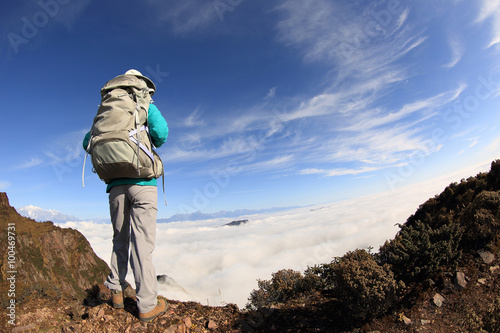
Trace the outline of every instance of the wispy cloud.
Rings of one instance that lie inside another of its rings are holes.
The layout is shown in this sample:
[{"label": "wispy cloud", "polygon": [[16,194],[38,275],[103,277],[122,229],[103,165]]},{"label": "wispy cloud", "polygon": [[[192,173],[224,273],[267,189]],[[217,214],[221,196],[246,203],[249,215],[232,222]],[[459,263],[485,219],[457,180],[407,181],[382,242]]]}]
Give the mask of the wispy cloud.
[{"label": "wispy cloud", "polygon": [[394,112],[383,112],[377,109],[375,113],[371,110],[360,114],[355,117],[352,125],[347,129],[349,130],[364,131],[385,125],[393,124],[411,116],[416,113],[421,113],[417,120],[411,120],[412,126],[436,114],[437,110],[450,103],[456,100],[465,89],[466,85],[461,84],[457,89],[442,93],[431,97],[406,104],[398,110]]},{"label": "wispy cloud", "polygon": [[39,165],[43,163],[43,160],[39,158],[35,157],[33,157],[28,161],[22,164],[18,165],[13,168],[18,169],[26,169],[34,167]]},{"label": "wispy cloud", "polygon": [[[401,164],[413,151],[426,155],[438,151],[442,146],[427,147],[425,143],[429,139],[425,134],[430,122],[440,110],[458,99],[467,86],[462,84],[453,89],[434,91],[427,97],[406,98],[404,103],[393,93],[418,74],[415,63],[401,60],[426,45],[427,39],[423,29],[410,23],[410,10],[402,4],[380,23],[375,15],[385,9],[383,1],[360,8],[349,4],[322,0],[290,0],[282,2],[276,9],[282,19],[276,24],[277,42],[298,51],[307,66],[311,61],[329,69],[321,79],[323,83],[319,89],[305,97],[281,96],[278,101],[275,87],[270,89],[263,104],[256,103],[255,107],[231,113],[221,119],[204,119],[197,108],[187,119],[185,125],[204,125],[203,129],[193,127],[183,135],[183,139],[169,150],[167,161],[190,161],[194,163],[219,159],[243,159],[257,152],[259,160],[266,156],[280,156],[270,160],[245,162],[248,171],[261,170],[281,163],[289,168],[303,166],[294,173],[329,176],[366,173]],[[464,50],[459,38],[449,39],[454,58],[446,66],[452,68],[461,60]],[[271,98],[273,104],[287,103],[280,113],[269,110]],[[392,103],[387,103],[388,96],[394,96]],[[311,167],[305,166],[298,161],[307,161]],[[353,163],[345,168],[341,163]]]},{"label": "wispy cloud", "polygon": [[480,10],[477,18],[475,23],[482,23],[489,19],[491,20],[492,27],[491,38],[488,47],[495,45],[500,43],[500,3],[496,0],[481,0]]},{"label": "wispy cloud", "polygon": [[273,170],[279,170],[281,171],[291,165],[294,159],[293,154],[286,154],[288,155],[279,156],[272,158],[268,160],[260,160],[256,162],[245,164],[240,166],[242,171],[247,172],[261,172]]},{"label": "wispy cloud", "polygon": [[165,21],[171,26],[172,30],[175,34],[185,34],[197,31],[202,32],[213,23],[218,22],[218,17],[214,7],[214,1],[194,0],[190,1],[160,0],[148,0],[149,3],[156,8],[155,12],[159,17],[161,21]]},{"label": "wispy cloud", "polygon": [[359,169],[335,168],[337,169],[316,169],[314,168],[301,170],[299,174],[305,175],[318,174],[327,177],[337,176],[350,175],[355,175],[363,173],[376,171],[381,169],[381,167],[366,167],[366,166]]},{"label": "wispy cloud", "polygon": [[7,181],[0,181],[0,190],[3,191],[7,190],[11,185],[11,183]]},{"label": "wispy cloud", "polygon": [[451,58],[449,62],[443,65],[444,68],[453,68],[459,63],[463,56],[465,52],[465,47],[461,40],[456,36],[450,36],[448,42],[450,46],[451,54]]},{"label": "wispy cloud", "polygon": [[205,125],[205,121],[202,118],[202,113],[203,113],[200,109],[200,107],[197,107],[184,121],[184,126],[189,127],[201,127]]},{"label": "wispy cloud", "polygon": [[185,147],[182,147],[178,145],[172,147],[167,150],[165,160],[170,162],[193,161],[202,162],[204,161],[236,156],[241,156],[253,151],[259,144],[254,137],[251,136],[247,137],[229,137],[219,142],[214,142],[212,141],[210,145],[201,145]]},{"label": "wispy cloud", "polygon": [[488,146],[487,146],[485,150],[488,152],[493,153],[493,152],[497,153],[500,149],[500,136],[498,136],[498,137],[492,140]]},{"label": "wispy cloud", "polygon": [[467,150],[473,147],[479,143],[480,139],[480,137],[471,137],[473,138],[469,138],[466,140],[468,144],[467,145],[467,146],[458,153],[460,155],[464,153]]},{"label": "wispy cloud", "polygon": [[265,98],[265,100],[268,100],[274,98],[276,94],[277,87],[272,87],[274,88],[271,88]]},{"label": "wispy cloud", "polygon": [[[302,174],[319,174],[328,176],[365,173],[393,165],[413,150],[424,150],[429,153],[424,144],[424,138],[414,126],[436,115],[436,110],[456,99],[465,88],[461,86],[454,90],[448,91],[398,107],[379,107],[380,100],[390,93],[394,87],[412,76],[411,63],[405,68],[399,60],[424,44],[428,38],[419,30],[412,29],[408,24],[409,10],[402,5],[396,11],[388,12],[390,17],[384,17],[384,24],[378,24],[374,15],[384,9],[382,3],[370,5],[361,14],[354,6],[326,1],[299,1],[291,0],[282,4],[279,9],[284,15],[278,26],[280,41],[290,46],[301,50],[304,60],[318,62],[332,68],[330,84],[325,90],[306,100],[282,116],[288,127],[299,121],[308,121],[309,125],[316,126],[319,132],[309,134],[311,144],[301,152],[309,161],[330,164],[350,162],[357,164],[357,168],[308,168],[301,170]],[[330,130],[321,132],[326,125]]]}]

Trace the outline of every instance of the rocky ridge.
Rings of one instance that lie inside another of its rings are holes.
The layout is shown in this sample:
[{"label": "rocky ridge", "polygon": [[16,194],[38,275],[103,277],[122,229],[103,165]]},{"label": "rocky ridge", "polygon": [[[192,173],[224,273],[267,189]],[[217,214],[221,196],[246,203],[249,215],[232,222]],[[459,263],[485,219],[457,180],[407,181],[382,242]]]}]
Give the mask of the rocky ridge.
[{"label": "rocky ridge", "polygon": [[[101,281],[108,274],[109,269],[106,263],[96,256],[89,243],[83,235],[74,229],[66,229],[56,226],[51,222],[40,223],[28,218],[20,216],[14,208],[9,205],[8,196],[4,193],[0,193],[0,248],[9,250],[4,252],[0,262],[0,284],[1,290],[9,289],[8,277],[15,277],[15,297],[18,304],[35,295],[62,298],[83,298],[87,289],[91,287],[97,281]],[[5,306],[6,298],[2,298],[2,306]]]}]

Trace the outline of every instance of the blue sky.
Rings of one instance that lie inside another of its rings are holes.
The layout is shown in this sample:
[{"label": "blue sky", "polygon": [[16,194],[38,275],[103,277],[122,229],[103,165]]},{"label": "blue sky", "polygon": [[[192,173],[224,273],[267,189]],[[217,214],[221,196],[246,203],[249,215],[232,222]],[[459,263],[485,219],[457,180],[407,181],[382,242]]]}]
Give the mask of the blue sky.
[{"label": "blue sky", "polygon": [[109,213],[105,186],[92,171],[88,158],[83,189],[81,179],[84,154],[80,143],[96,112],[103,83],[133,67],[152,79],[158,87],[154,100],[170,126],[169,140],[158,150],[164,161],[167,208],[159,190],[159,217],[182,213],[318,204],[392,190],[496,159],[500,156],[499,106],[500,84],[500,3],[495,0],[465,1],[456,0],[418,1],[278,1],[218,0],[118,2],[83,0],[45,0],[4,3],[1,13],[0,62],[4,143],[1,147],[0,191],[6,191],[13,207],[33,205],[83,218],[104,217]]}]

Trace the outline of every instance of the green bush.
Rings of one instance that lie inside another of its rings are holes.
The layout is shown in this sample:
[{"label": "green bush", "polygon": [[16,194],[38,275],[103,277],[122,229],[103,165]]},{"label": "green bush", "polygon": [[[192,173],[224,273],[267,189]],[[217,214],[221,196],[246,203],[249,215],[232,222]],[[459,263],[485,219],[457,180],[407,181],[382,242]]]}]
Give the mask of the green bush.
[{"label": "green bush", "polygon": [[249,299],[250,303],[248,305],[249,308],[257,308],[268,307],[274,304],[282,303],[294,298],[311,287],[308,278],[304,278],[301,273],[290,269],[284,269],[272,274],[272,280],[258,280],[258,289],[251,292]]},{"label": "green bush", "polygon": [[336,258],[332,263],[315,268],[325,285],[333,294],[337,298],[345,312],[346,317],[348,317],[352,320],[359,320],[363,321],[385,313],[390,307],[394,306],[398,298],[399,292],[405,285],[396,281],[393,274],[388,265],[381,266],[377,263],[372,255],[366,251],[358,249],[352,252],[349,252],[340,258]]},{"label": "green bush", "polygon": [[460,242],[462,235],[462,229],[458,224],[451,221],[434,229],[424,222],[416,221],[416,223],[403,225],[400,231],[392,241],[388,241],[381,247],[377,257],[378,261],[384,264],[390,264],[397,278],[402,280],[407,283],[431,278],[438,273],[444,268],[453,269],[457,266],[462,254],[460,247]]},{"label": "green bush", "polygon": [[500,193],[493,191],[482,191],[465,209],[459,220],[465,231],[463,243],[464,247],[471,248],[481,248],[493,241],[496,235],[500,234]]}]

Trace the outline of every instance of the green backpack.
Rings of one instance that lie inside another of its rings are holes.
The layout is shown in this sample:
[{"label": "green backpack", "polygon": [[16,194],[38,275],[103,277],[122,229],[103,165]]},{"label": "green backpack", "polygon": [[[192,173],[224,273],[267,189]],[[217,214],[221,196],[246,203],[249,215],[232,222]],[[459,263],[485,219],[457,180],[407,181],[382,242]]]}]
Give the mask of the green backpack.
[{"label": "green backpack", "polygon": [[155,91],[155,85],[147,78],[149,85],[142,79],[136,76],[127,74],[118,76],[107,82],[101,90],[101,101],[90,132],[90,139],[86,151],[90,153],[94,172],[107,184],[117,178],[159,178],[163,173],[163,164],[160,157],[153,149],[148,126],[148,108],[152,101],[151,97]]}]

